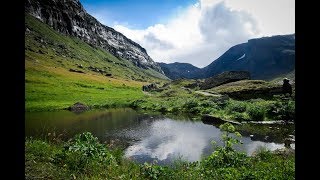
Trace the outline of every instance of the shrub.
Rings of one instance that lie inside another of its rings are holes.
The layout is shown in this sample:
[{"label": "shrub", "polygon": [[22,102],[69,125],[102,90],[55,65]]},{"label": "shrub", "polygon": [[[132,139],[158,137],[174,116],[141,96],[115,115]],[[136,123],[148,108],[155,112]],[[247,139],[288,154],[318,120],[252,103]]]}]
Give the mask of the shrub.
[{"label": "shrub", "polygon": [[228,107],[229,111],[233,112],[237,112],[241,113],[246,111],[246,107],[247,108],[245,103],[243,102],[233,101],[233,102],[231,101],[228,105]]},{"label": "shrub", "polygon": [[268,117],[275,119],[287,120],[291,120],[295,118],[295,102],[293,101],[276,101],[276,102],[269,104],[266,108],[266,113]]},{"label": "shrub", "polygon": [[238,144],[242,142],[238,139],[234,137],[230,136],[230,133],[234,133],[237,137],[241,137],[240,133],[235,131],[237,130],[235,128],[232,124],[228,123],[223,123],[225,124],[220,125],[220,129],[223,131],[222,138],[221,138],[225,146],[221,147],[217,147],[215,151],[206,159],[204,161],[204,165],[208,167],[213,167],[217,168],[226,167],[232,167],[241,166],[245,164],[246,163],[246,159],[247,157],[245,153],[238,152],[232,147],[236,144]]},{"label": "shrub", "polygon": [[199,104],[197,100],[193,99],[188,99],[183,106],[185,109],[189,109],[199,106]]},{"label": "shrub", "polygon": [[238,121],[243,121],[247,120],[244,114],[242,113],[237,112],[233,113],[233,118]]},{"label": "shrub", "polygon": [[256,105],[251,105],[247,110],[247,112],[251,120],[258,121],[263,121],[265,116],[265,109],[263,107]]},{"label": "shrub", "polygon": [[96,167],[92,164],[100,165],[103,166],[116,163],[116,160],[110,152],[108,151],[106,146],[100,143],[97,138],[93,136],[90,132],[85,132],[77,135],[64,146],[64,151],[56,155],[55,162],[63,166],[67,166],[71,170],[80,171],[86,168],[87,170],[92,169],[92,168],[87,169],[87,167]]},{"label": "shrub", "polygon": [[159,179],[160,175],[162,177],[166,176],[166,167],[164,167],[157,165],[150,164],[145,162],[143,165],[140,165],[140,170],[141,172],[146,178],[151,179]]}]

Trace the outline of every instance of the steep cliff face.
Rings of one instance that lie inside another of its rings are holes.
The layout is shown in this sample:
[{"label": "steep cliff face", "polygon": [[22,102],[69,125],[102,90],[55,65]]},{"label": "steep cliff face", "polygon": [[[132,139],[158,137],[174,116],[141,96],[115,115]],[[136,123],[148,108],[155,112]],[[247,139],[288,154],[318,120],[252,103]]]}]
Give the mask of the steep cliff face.
[{"label": "steep cliff face", "polygon": [[108,51],[116,57],[123,58],[133,62],[136,66],[147,69],[147,68],[151,68],[163,74],[163,72],[159,66],[155,63],[147,53],[146,50],[139,45],[122,34],[109,27],[102,24],[93,17],[87,13],[79,1],[80,0],[25,0],[25,12],[37,18],[41,21],[47,24],[57,31],[64,34],[77,37],[92,45],[100,47]]}]

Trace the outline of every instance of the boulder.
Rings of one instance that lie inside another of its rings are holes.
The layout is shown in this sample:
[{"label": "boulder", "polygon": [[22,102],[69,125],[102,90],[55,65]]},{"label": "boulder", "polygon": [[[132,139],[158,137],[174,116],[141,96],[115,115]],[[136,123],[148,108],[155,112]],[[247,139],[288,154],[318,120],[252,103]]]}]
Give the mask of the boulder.
[{"label": "boulder", "polygon": [[150,83],[152,84],[144,85],[142,86],[142,90],[145,91],[149,91],[157,89],[157,85],[154,83]]},{"label": "boulder", "polygon": [[70,73],[71,72],[84,73],[83,71],[74,69],[69,69]]},{"label": "boulder", "polygon": [[87,110],[90,108],[86,105],[82,103],[78,102],[74,104],[67,109],[73,112],[82,112]]},{"label": "boulder", "polygon": [[224,84],[241,80],[250,79],[250,73],[247,71],[228,71],[224,72],[215,76],[205,79],[205,80],[202,84],[201,82],[200,89],[204,90],[207,89],[208,89]]},{"label": "boulder", "polygon": [[283,79],[282,91],[284,94],[288,94],[286,93],[290,94],[291,97],[292,94],[292,87],[290,83],[289,82],[290,80],[286,78]]}]

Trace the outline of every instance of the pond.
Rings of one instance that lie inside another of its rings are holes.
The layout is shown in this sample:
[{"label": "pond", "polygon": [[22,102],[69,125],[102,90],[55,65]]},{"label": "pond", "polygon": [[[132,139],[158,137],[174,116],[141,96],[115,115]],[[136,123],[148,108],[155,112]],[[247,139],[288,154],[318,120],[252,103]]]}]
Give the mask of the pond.
[{"label": "pond", "polygon": [[[27,137],[36,137],[45,138],[48,133],[55,134],[67,139],[78,133],[89,131],[99,138],[100,141],[110,144],[120,144],[125,146],[125,156],[140,163],[149,162],[157,160],[158,164],[169,164],[178,159],[190,161],[196,161],[207,155],[211,154],[213,150],[211,141],[217,142],[217,145],[222,145],[220,138],[222,133],[219,128],[209,124],[206,124],[199,120],[195,121],[191,117],[185,116],[167,116],[155,113],[138,112],[129,108],[118,108],[120,109],[97,110],[89,111],[78,114],[69,111],[47,112],[26,112],[25,117],[25,132]],[[250,155],[261,146],[271,150],[273,150],[284,147],[284,145],[281,141],[258,137],[258,135],[252,135],[245,133],[241,140],[244,143],[235,148]]]}]

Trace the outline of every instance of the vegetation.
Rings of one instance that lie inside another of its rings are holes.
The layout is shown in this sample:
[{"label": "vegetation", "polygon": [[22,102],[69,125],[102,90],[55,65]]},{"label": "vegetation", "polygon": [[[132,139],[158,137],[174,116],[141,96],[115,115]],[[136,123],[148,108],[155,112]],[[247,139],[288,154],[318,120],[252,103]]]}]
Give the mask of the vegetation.
[{"label": "vegetation", "polygon": [[101,144],[92,134],[87,132],[78,135],[66,142],[46,141],[27,138],[25,148],[26,155],[25,158],[25,171],[26,179],[42,178],[47,179],[146,179],[241,179],[294,179],[295,165],[294,154],[290,153],[285,155],[279,152],[272,152],[262,149],[253,156],[248,156],[243,153],[234,150],[233,145],[240,142],[234,135],[241,136],[231,124],[227,123],[220,126],[223,132],[222,139],[224,143],[224,147],[216,147],[213,153],[208,157],[196,162],[189,162],[181,161],[171,166],[163,166],[148,163],[138,164],[123,157],[122,150],[111,148],[104,144]]},{"label": "vegetation", "polygon": [[[83,103],[93,108],[128,107],[165,113],[190,113],[199,117],[204,114],[209,114],[221,118],[241,121],[290,120],[295,119],[295,102],[294,97],[276,96],[263,96],[270,91],[279,89],[279,85],[269,82],[257,80],[248,80],[230,83],[205,91],[199,91],[198,88],[191,89],[184,87],[196,82],[192,80],[181,79],[170,82],[161,74],[151,69],[140,69],[127,60],[118,58],[100,48],[94,47],[76,38],[62,35],[33,17],[26,15],[25,56],[25,98],[26,111],[47,111],[64,109],[77,102]],[[250,157],[243,153],[234,150],[233,145],[240,142],[234,135],[240,136],[233,125],[227,123],[219,127],[225,133],[222,135],[223,147],[215,147],[215,151],[209,156],[197,162],[178,161],[174,166],[161,166],[149,163],[138,164],[123,157],[123,150],[119,148],[113,148],[99,142],[97,138],[88,132],[77,135],[65,143],[56,136],[45,140],[26,138],[25,149],[25,171],[26,179],[159,179],[294,179],[294,168],[295,160],[293,154],[285,155],[279,153],[262,150],[254,156]],[[143,92],[141,86],[151,83],[156,83],[159,88],[149,92]],[[247,133],[254,131],[251,126],[239,126],[239,131]],[[276,129],[268,127],[259,129],[259,134],[267,134]],[[260,92],[256,94],[251,92]]]},{"label": "vegetation", "polygon": [[[26,33],[25,45],[26,47],[25,58],[25,73],[26,111],[48,111],[64,109],[77,102],[81,102],[93,108],[126,107],[130,107],[167,113],[190,113],[197,115],[210,114],[221,118],[241,121],[256,120],[266,120],[287,119],[289,120],[294,118],[294,99],[284,100],[278,97],[266,99],[256,99],[256,97],[252,97],[246,100],[242,100],[230,99],[225,96],[220,94],[235,92],[242,94],[247,91],[256,90],[264,90],[272,88],[278,88],[278,85],[264,81],[258,80],[247,80],[230,83],[210,89],[206,92],[217,94],[216,96],[207,96],[197,93],[197,88],[193,89],[183,87],[196,82],[193,80],[188,80],[182,79],[169,82],[164,80],[162,75],[150,69],[144,70],[135,66],[127,60],[117,58],[102,49],[91,46],[84,42],[78,39],[60,34],[31,16],[26,15],[26,28],[30,29]],[[142,85],[146,84],[154,82],[161,88],[154,91],[142,93]],[[84,72],[83,73],[71,72],[70,69]],[[111,76],[106,76],[106,74],[111,74]]]},{"label": "vegetation", "polygon": [[[55,31],[50,27],[29,15],[25,15],[26,28],[30,31],[26,31],[25,40],[25,73],[26,111],[43,111],[63,109],[79,101],[93,107],[116,107],[127,106],[134,100],[145,97],[141,90],[142,85],[151,82],[163,83],[165,77],[159,73],[151,69],[144,69],[136,67],[130,62],[123,59],[119,59],[102,49],[94,47],[76,38],[63,35]],[[84,73],[70,72],[71,69],[83,72]]]},{"label": "vegetation", "polygon": [[179,79],[181,80],[176,80],[157,90],[149,92],[147,97],[142,100],[141,99],[134,101],[131,105],[132,108],[147,110],[158,111],[165,113],[190,113],[199,117],[204,114],[209,114],[224,119],[242,121],[257,121],[280,120],[293,120],[295,116],[295,102],[293,97],[286,97],[283,95],[276,95],[271,98],[266,99],[256,98],[245,100],[236,100],[223,95],[207,96],[198,93],[194,90],[183,87],[195,81],[192,80]]}]

